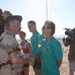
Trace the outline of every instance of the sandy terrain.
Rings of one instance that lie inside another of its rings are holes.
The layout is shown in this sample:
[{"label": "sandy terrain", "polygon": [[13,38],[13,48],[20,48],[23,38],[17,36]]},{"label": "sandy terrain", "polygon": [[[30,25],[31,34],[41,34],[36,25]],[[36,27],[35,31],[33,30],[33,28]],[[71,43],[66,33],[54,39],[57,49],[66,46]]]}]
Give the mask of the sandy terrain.
[{"label": "sandy terrain", "polygon": [[[59,40],[62,45],[63,55],[63,60],[62,64],[60,68],[60,71],[61,75],[69,75],[69,66],[68,57],[69,47],[65,47],[62,43],[62,40]],[[66,49],[66,54],[65,52]]]}]

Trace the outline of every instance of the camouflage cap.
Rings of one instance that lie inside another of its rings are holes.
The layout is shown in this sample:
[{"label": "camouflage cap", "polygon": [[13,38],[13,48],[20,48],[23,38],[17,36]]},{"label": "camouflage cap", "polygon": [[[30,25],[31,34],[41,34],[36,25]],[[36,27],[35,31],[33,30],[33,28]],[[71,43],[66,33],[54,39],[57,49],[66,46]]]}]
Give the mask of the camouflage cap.
[{"label": "camouflage cap", "polygon": [[12,20],[17,20],[21,22],[22,20],[22,16],[18,15],[11,15],[13,16],[8,16],[6,19],[7,23],[8,22]]}]

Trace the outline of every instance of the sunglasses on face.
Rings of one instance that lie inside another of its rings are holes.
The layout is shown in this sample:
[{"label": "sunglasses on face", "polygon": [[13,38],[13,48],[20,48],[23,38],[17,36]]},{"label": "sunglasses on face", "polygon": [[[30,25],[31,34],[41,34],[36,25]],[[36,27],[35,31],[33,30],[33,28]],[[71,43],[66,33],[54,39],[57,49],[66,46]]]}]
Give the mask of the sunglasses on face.
[{"label": "sunglasses on face", "polygon": [[42,29],[50,29],[50,27],[47,27],[43,26]]}]

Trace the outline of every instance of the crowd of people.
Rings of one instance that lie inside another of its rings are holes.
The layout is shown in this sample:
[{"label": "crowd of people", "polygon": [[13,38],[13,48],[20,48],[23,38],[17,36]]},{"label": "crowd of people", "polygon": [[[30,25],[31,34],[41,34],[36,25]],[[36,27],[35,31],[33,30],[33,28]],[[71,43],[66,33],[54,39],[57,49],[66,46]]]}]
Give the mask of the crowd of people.
[{"label": "crowd of people", "polygon": [[[23,31],[21,31],[21,26],[22,16],[18,15],[14,15],[9,11],[5,11],[3,12],[0,8],[0,75],[29,75],[29,66],[31,65],[33,67],[35,74],[36,75],[60,75],[60,71],[59,69],[62,63],[63,55],[62,51],[62,47],[59,41],[53,36],[55,32],[55,24],[51,21],[48,20],[44,22],[44,24],[41,30],[42,30],[42,34],[41,34],[37,31],[36,22],[32,20],[30,20],[27,24],[29,30],[32,34],[30,41],[31,42],[27,42],[29,41],[24,38],[27,36],[25,32]],[[17,42],[15,37],[18,33],[21,40],[20,44]]]}]

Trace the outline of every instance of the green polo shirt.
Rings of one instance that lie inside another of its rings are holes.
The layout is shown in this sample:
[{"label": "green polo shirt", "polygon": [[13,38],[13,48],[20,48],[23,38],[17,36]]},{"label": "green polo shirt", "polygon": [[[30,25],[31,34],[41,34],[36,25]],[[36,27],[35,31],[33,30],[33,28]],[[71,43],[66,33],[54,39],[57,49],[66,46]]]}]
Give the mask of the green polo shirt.
[{"label": "green polo shirt", "polygon": [[41,43],[42,39],[46,38],[37,31],[34,33],[33,34],[31,38],[31,42],[32,50],[32,55],[34,58],[34,55],[37,51],[39,47],[40,45],[41,47]]},{"label": "green polo shirt", "polygon": [[60,72],[56,62],[58,60],[62,60],[62,56],[63,57],[61,44],[57,41],[57,38],[56,40],[53,36],[50,40],[43,40],[41,48],[40,47],[41,52],[38,52],[42,54],[40,54],[41,56],[44,60],[42,63],[42,75],[60,75]]}]

